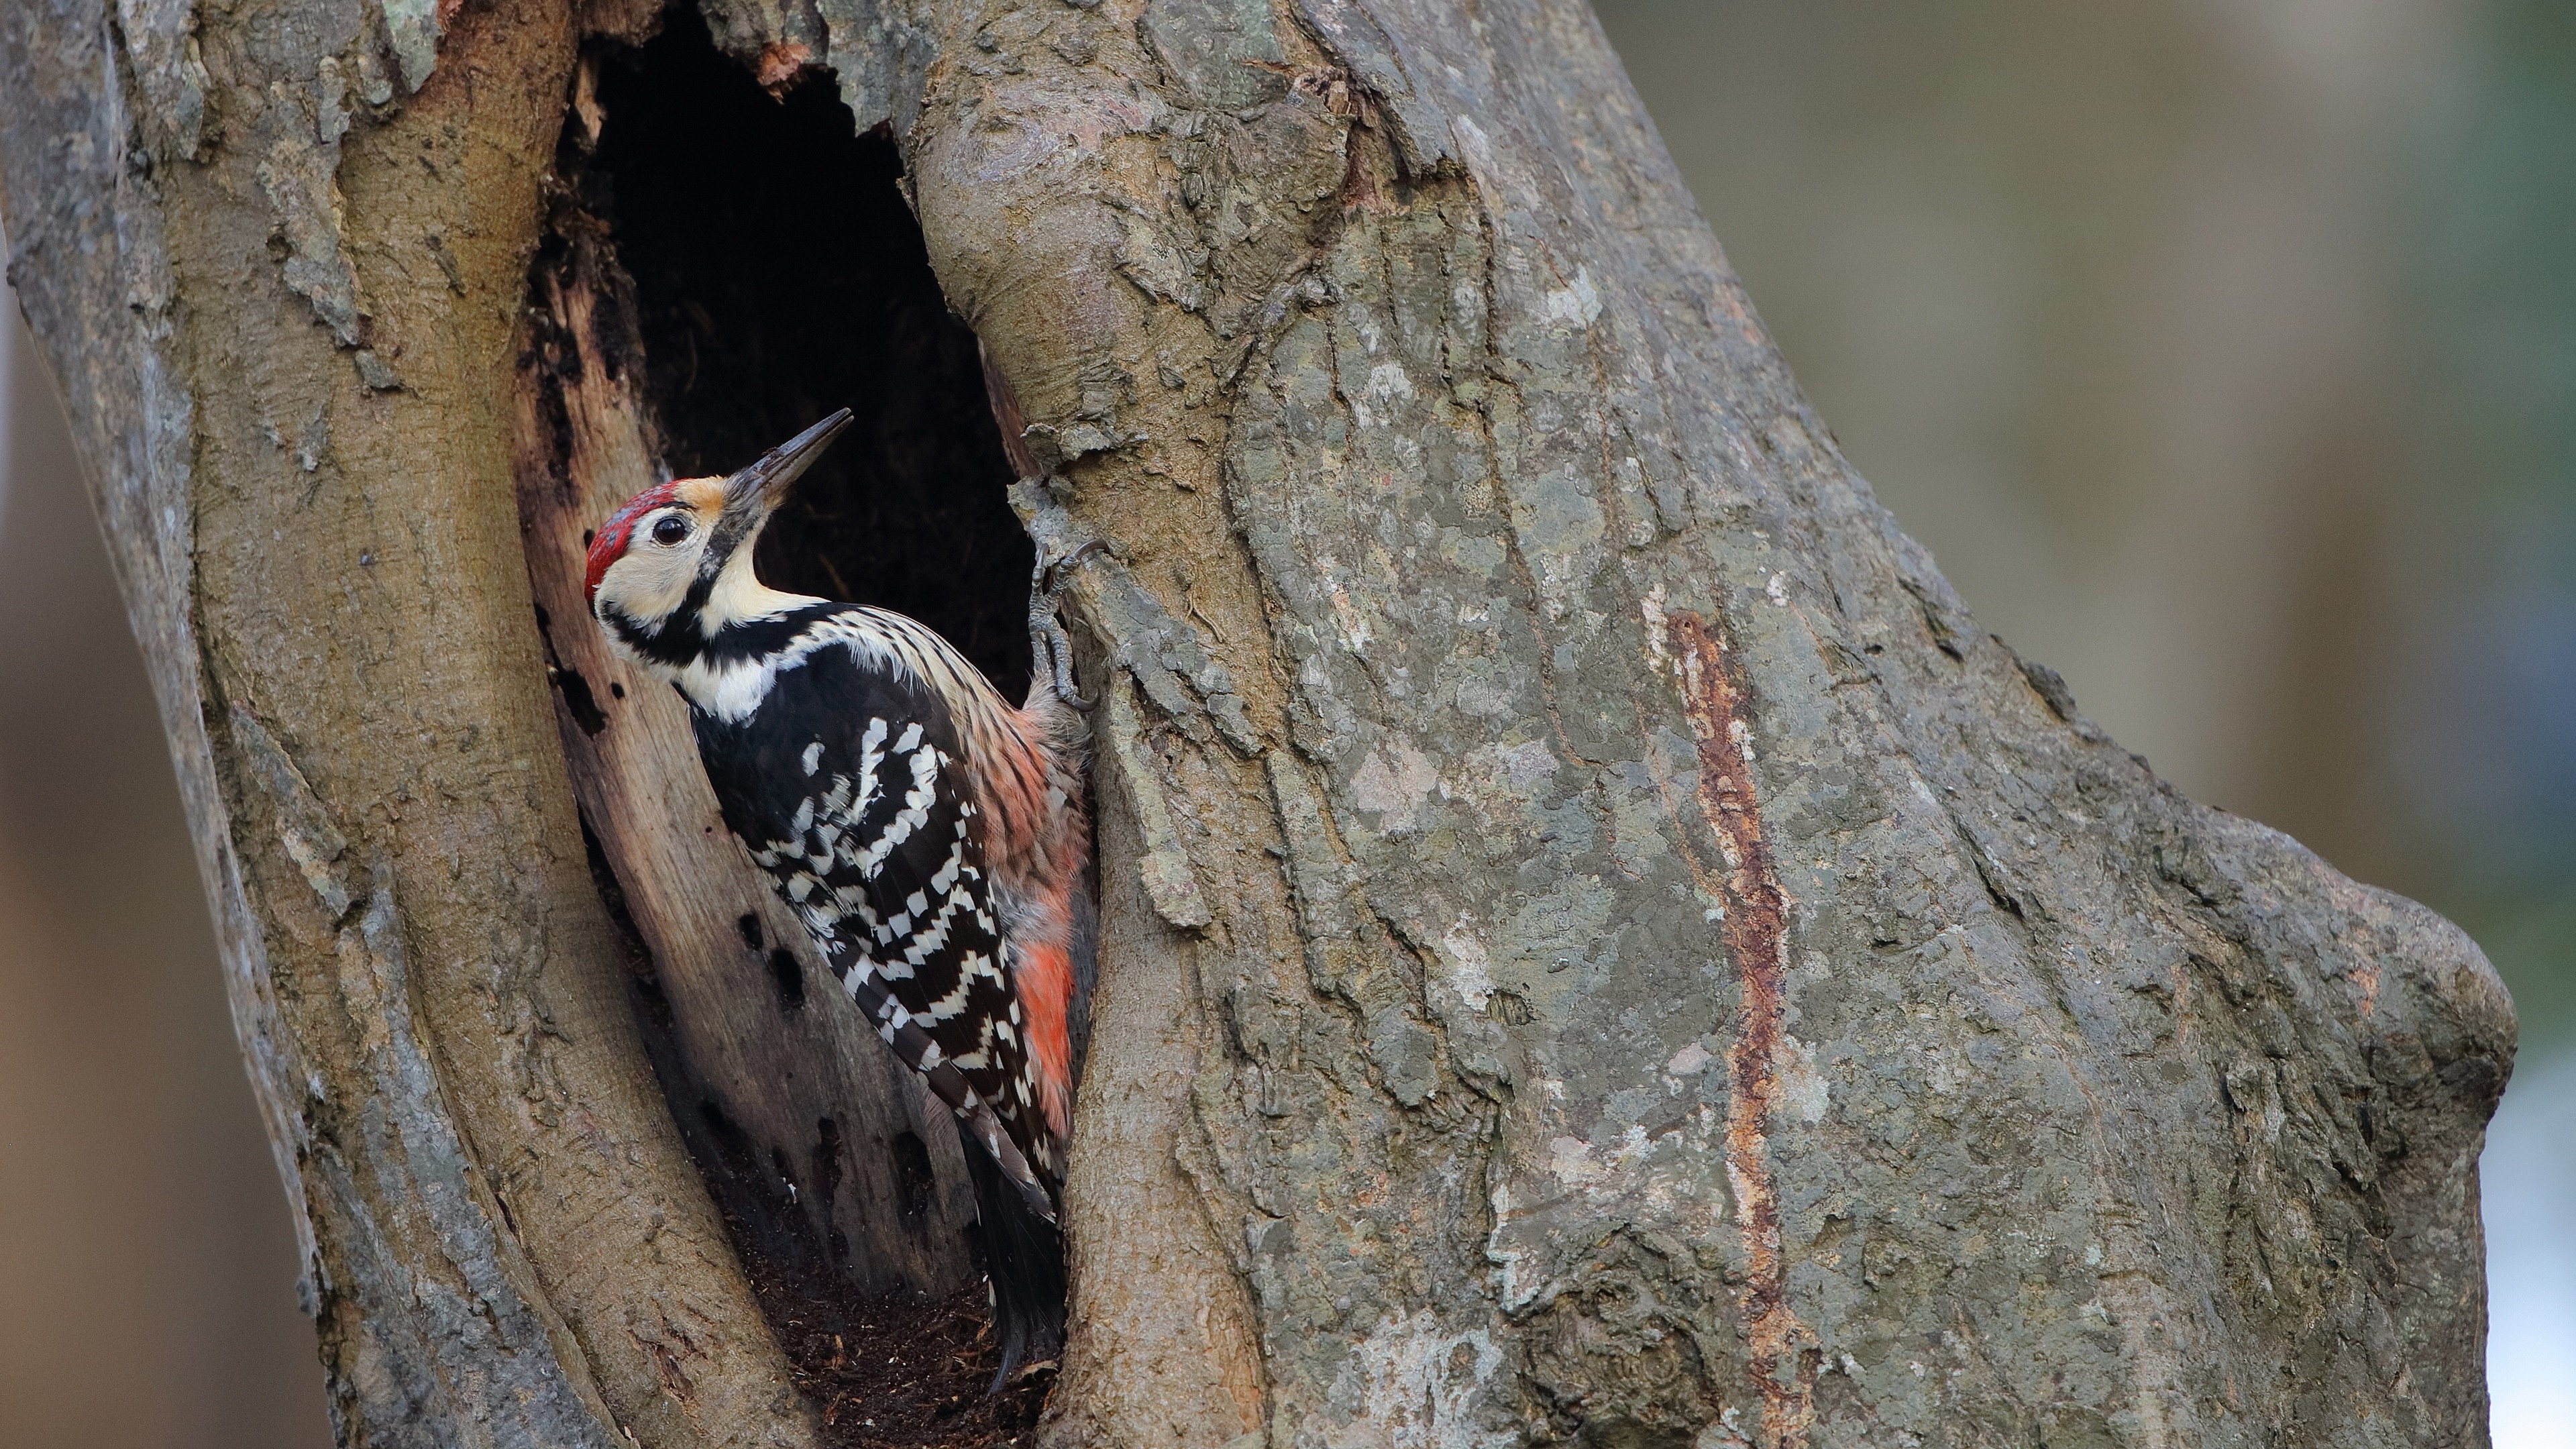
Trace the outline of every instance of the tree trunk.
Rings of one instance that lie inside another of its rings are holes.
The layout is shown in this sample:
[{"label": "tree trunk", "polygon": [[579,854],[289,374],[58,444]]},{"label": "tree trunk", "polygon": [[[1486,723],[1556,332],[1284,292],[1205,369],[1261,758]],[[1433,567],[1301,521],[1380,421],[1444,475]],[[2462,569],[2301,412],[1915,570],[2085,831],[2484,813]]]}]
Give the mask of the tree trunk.
[{"label": "tree trunk", "polygon": [[[1075,1328],[1041,1438],[1069,1445],[2480,1444],[2485,1434],[2476,1150],[2511,1061],[2511,1007],[2475,946],[2421,907],[2348,882],[2278,833],[2186,802],[2081,717],[2058,678],[1981,631],[1806,410],[1586,10],[1563,0],[1396,6],[1368,0],[704,0],[713,43],[785,100],[769,112],[714,109],[691,15],[518,0],[307,0],[250,14],[155,0],[29,0],[6,17],[0,159],[13,282],[68,401],[180,767],[248,1058],[295,1205],[344,1443],[808,1445],[827,1433],[742,1266],[806,1242],[809,1278],[937,1291],[963,1279],[951,1161],[904,1225],[900,1083],[765,959],[783,925],[700,829],[664,711],[606,663],[564,585],[582,514],[654,465],[733,467],[831,379],[883,417],[882,446],[822,503],[790,558],[966,636],[1018,611],[1028,543],[991,534],[1003,490],[1042,557],[1106,544],[1071,570],[1066,606],[1094,693],[1103,967],[1069,1193]],[[895,308],[816,330],[926,266],[966,327]],[[909,204],[833,212],[874,147],[900,155]],[[767,158],[789,163],[759,212],[680,203]],[[740,143],[731,164],[686,163],[656,113]],[[716,1116],[756,1149],[728,1167]]]}]

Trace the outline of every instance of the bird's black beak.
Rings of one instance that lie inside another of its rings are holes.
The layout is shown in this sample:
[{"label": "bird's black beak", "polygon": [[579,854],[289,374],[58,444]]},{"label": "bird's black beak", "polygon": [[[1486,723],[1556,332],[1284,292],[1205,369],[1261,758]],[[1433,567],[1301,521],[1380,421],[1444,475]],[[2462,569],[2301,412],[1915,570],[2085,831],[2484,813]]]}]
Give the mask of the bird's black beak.
[{"label": "bird's black beak", "polygon": [[852,410],[843,407],[729,478],[725,486],[725,512],[731,516],[755,508],[755,517],[764,517],[775,508],[792,484],[852,420]]}]

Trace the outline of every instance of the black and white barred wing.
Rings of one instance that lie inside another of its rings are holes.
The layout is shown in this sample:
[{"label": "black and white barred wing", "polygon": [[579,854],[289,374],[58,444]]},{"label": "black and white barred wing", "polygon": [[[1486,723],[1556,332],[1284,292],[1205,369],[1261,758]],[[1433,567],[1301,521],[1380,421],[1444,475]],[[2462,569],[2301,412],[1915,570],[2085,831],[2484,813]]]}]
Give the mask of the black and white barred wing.
[{"label": "black and white barred wing", "polygon": [[955,756],[955,733],[937,699],[852,668],[841,649],[820,651],[778,681],[764,717],[805,721],[800,740],[771,740],[773,750],[794,755],[717,786],[729,821],[817,941],[846,993],[981,1141],[1040,1216],[1053,1220],[1051,1195],[1037,1174],[1056,1175],[1051,1136],[1030,1101],[1025,1047],[969,788]]}]

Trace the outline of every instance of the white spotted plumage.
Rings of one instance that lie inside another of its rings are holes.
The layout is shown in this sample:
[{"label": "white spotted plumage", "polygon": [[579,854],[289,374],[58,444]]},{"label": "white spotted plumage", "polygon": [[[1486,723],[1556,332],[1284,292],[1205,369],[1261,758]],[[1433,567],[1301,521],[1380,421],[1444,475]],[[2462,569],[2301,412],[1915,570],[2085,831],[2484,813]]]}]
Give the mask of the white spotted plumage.
[{"label": "white spotted plumage", "polygon": [[[731,479],[686,480],[645,491],[600,527],[589,558],[592,610],[617,647],[683,694],[724,816],[821,949],[849,999],[954,1112],[974,1162],[990,1156],[1009,1190],[977,1177],[979,1209],[1052,1224],[1063,1166],[1090,944],[1080,883],[1088,864],[1080,716],[1043,682],[1015,709],[955,650],[923,625],[887,611],[781,593],[756,580],[752,550],[779,492],[845,418],[834,418]],[[1061,1310],[1062,1268],[1054,1253],[1027,1247],[994,1262],[1003,1318],[1026,1325]]]}]

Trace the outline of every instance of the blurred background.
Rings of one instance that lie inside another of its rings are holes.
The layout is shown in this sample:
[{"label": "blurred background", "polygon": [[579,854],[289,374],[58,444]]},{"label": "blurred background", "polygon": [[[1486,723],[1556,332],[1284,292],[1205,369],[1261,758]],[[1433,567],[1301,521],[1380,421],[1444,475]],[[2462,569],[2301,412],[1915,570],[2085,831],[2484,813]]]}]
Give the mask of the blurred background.
[{"label": "blurred background", "polygon": [[[2576,7],[2565,0],[2133,0],[2117,7],[2006,0],[1596,0],[1600,14],[1702,207],[1844,449],[1992,629],[2065,674],[2088,713],[2195,797],[2285,828],[2355,877],[2427,901],[2471,929],[2504,974],[2522,1011],[2522,1057],[2485,1157],[2496,1441],[2504,1449],[2576,1445]],[[50,391],[12,317],[0,358],[0,619],[0,858],[0,1437],[25,1446],[320,1446],[329,1442],[310,1330],[295,1309],[292,1232],[231,1037],[204,907],[157,722]],[[156,1373],[124,1372],[140,1339]]]}]

